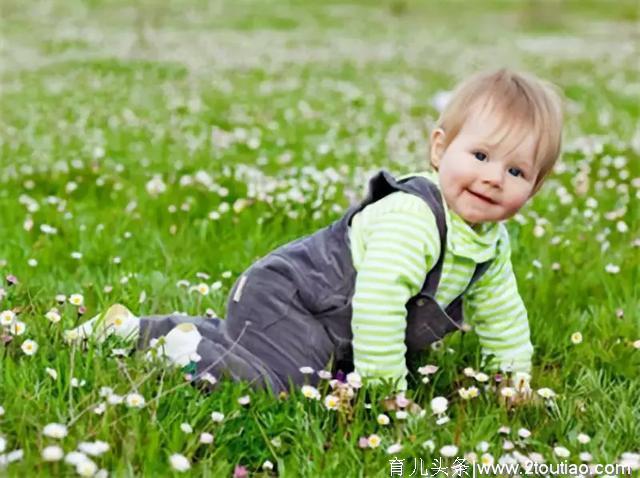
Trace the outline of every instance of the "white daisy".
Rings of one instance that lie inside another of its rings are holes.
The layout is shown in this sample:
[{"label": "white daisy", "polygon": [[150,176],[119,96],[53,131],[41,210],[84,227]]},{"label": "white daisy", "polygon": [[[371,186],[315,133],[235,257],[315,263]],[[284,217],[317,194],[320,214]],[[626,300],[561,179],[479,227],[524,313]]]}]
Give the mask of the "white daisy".
[{"label": "white daisy", "polygon": [[555,393],[552,389],[548,388],[541,388],[537,390],[537,393],[543,398],[549,399],[555,397]]},{"label": "white daisy", "polygon": [[407,412],[403,410],[399,410],[397,411],[396,412],[396,418],[399,420],[405,420],[408,416],[408,412]]},{"label": "white daisy", "polygon": [[377,420],[378,424],[385,426],[389,424],[391,422],[390,421],[389,417],[385,414],[380,414],[377,416]]},{"label": "white daisy", "polygon": [[[129,393],[125,398],[126,405],[131,408],[143,408],[145,405],[145,400],[143,396],[138,393]],[[112,394],[109,398],[113,397]]]},{"label": "white daisy", "polygon": [[448,401],[445,397],[440,396],[433,398],[431,401],[431,408],[434,414],[439,414],[443,413],[447,410],[448,406]]},{"label": "white daisy", "polygon": [[86,477],[93,477],[96,473],[98,469],[97,464],[88,458],[83,460],[76,464],[76,473],[81,476]]},{"label": "white daisy", "polygon": [[309,385],[305,385],[301,387],[301,391],[303,395],[304,396],[309,399],[313,399],[317,400],[321,398],[321,396],[319,392],[315,387]]},{"label": "white daisy", "polygon": [[99,456],[107,452],[110,448],[109,444],[103,441],[98,440],[94,442],[80,442],[77,448],[84,453],[88,455],[95,456]]},{"label": "white daisy", "polygon": [[454,445],[444,445],[440,450],[440,454],[445,457],[452,457],[456,455],[458,451],[458,447]]},{"label": "white daisy", "polygon": [[487,453],[483,453],[480,458],[480,463],[484,465],[488,465],[489,466],[494,464],[494,458],[491,454]]},{"label": "white daisy", "polygon": [[403,447],[400,443],[396,443],[391,445],[387,448],[386,453],[390,455],[399,453],[402,449]]},{"label": "white daisy", "polygon": [[107,403],[111,405],[117,405],[123,403],[123,402],[125,398],[123,396],[113,393],[107,396]]},{"label": "white daisy", "polygon": [[64,458],[64,462],[69,464],[70,465],[77,465],[77,464],[89,459],[89,457],[83,453],[79,451],[70,451],[70,452],[66,454]]},{"label": "white daisy", "polygon": [[476,449],[482,453],[484,453],[488,451],[489,447],[489,443],[485,441],[481,441],[476,445]]},{"label": "white daisy", "polygon": [[617,265],[610,263],[605,266],[605,271],[608,273],[612,274],[616,274],[620,272],[620,267]]},{"label": "white daisy", "polygon": [[11,324],[10,329],[10,333],[16,336],[19,336],[24,334],[26,330],[26,324],[23,322],[16,320]]},{"label": "white daisy", "polygon": [[58,376],[57,370],[47,367],[45,369],[46,372],[52,379],[57,380]]},{"label": "white daisy", "polygon": [[207,382],[211,385],[215,385],[217,382],[217,381],[216,377],[212,375],[213,374],[207,372],[200,377],[201,379],[202,380]]},{"label": "white daisy", "polygon": [[172,454],[169,458],[170,464],[173,469],[181,472],[189,470],[191,467],[189,460],[183,455],[175,453],[177,454]]},{"label": "white daisy", "polygon": [[145,187],[147,191],[150,196],[157,196],[163,193],[167,190],[167,186],[162,179],[161,175],[156,174],[147,182]]},{"label": "white daisy", "polygon": [[222,422],[224,418],[224,414],[220,412],[215,411],[211,413],[211,417],[212,421],[218,423]]},{"label": "white daisy", "polygon": [[72,377],[70,381],[70,385],[75,388],[78,388],[82,386],[86,385],[86,380],[84,379],[79,380],[78,378],[74,377]]},{"label": "white daisy", "polygon": [[62,459],[64,455],[64,452],[62,448],[56,445],[46,446],[42,451],[41,455],[43,460],[51,462],[58,461]]},{"label": "white daisy", "polygon": [[377,448],[381,443],[381,438],[376,434],[371,434],[367,439],[367,443],[370,448]]},{"label": "white daisy", "polygon": [[196,286],[197,293],[198,291],[202,296],[207,295],[208,295],[210,291],[210,288],[208,284],[204,283],[201,283]]},{"label": "white daisy", "polygon": [[578,438],[579,443],[584,444],[588,444],[591,440],[590,436],[586,434],[582,433],[581,433],[577,435],[577,440]]},{"label": "white daisy", "polygon": [[45,316],[49,321],[53,323],[57,323],[61,321],[61,316],[57,309],[53,308],[46,313]]},{"label": "white daisy", "polygon": [[435,449],[435,444],[433,440],[429,439],[428,439],[421,444],[422,448],[429,451],[431,454]]},{"label": "white daisy", "polygon": [[21,346],[22,351],[27,355],[30,356],[34,355],[37,352],[38,348],[38,344],[34,341],[30,339],[26,340],[25,340]]},{"label": "white daisy", "polygon": [[438,371],[438,366],[427,364],[423,366],[418,368],[418,372],[422,375],[431,375]]},{"label": "white daisy", "polygon": [[221,281],[216,281],[211,284],[211,290],[217,290],[221,289],[223,284],[222,283]]},{"label": "white daisy", "polygon": [[15,318],[15,314],[13,311],[9,310],[5,310],[0,313],[0,325],[9,326],[12,324]]},{"label": "white daisy", "polygon": [[105,398],[103,397],[107,397],[113,394],[113,390],[111,387],[103,386],[99,388],[99,396]]},{"label": "white daisy", "polygon": [[527,429],[525,428],[521,428],[518,430],[518,434],[521,438],[525,439],[531,436],[531,432]]},{"label": "white daisy", "polygon": [[510,387],[505,387],[501,389],[501,395],[506,398],[511,398],[515,396],[516,392],[514,388]]},{"label": "white daisy", "polygon": [[449,422],[450,420],[450,418],[446,415],[442,415],[444,416],[440,416],[436,421],[436,424],[440,426]]},{"label": "white daisy", "polygon": [[347,374],[346,378],[347,382],[351,387],[356,388],[356,389],[361,387],[362,385],[362,381],[361,377],[358,373],[354,371]]},{"label": "white daisy", "polygon": [[60,439],[66,437],[68,433],[68,429],[65,425],[57,423],[48,423],[43,429],[43,434],[48,437],[53,438]]},{"label": "white daisy", "polygon": [[335,395],[330,394],[326,396],[324,400],[324,404],[327,408],[331,410],[335,410],[338,408],[339,400]]},{"label": "white daisy", "polygon": [[591,461],[593,457],[592,456],[589,452],[581,452],[579,455],[580,460],[584,462],[589,462]]},{"label": "white daisy", "polygon": [[463,371],[463,374],[467,377],[473,377],[476,375],[476,371],[474,369],[470,367],[466,367]]}]

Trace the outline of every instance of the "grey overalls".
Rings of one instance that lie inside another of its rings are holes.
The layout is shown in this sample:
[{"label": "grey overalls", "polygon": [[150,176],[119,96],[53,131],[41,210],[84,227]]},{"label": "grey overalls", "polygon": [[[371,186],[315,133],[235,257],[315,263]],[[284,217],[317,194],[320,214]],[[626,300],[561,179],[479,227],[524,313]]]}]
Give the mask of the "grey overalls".
[{"label": "grey overalls", "polygon": [[[348,227],[354,215],[368,205],[396,191],[402,191],[416,195],[424,200],[434,213],[442,247],[437,263],[427,275],[421,291],[407,302],[407,325],[406,336],[407,354],[415,354],[461,326],[463,320],[462,307],[462,294],[443,311],[435,300],[446,247],[446,222],[440,192],[435,184],[423,177],[417,176],[396,180],[387,171],[381,171],[370,180],[368,195],[362,202],[351,207],[342,218],[315,233],[281,246],[249,267],[234,284],[228,299],[226,320],[197,317],[171,316],[142,317],[138,347],[145,348],[151,338],[167,334],[174,326],[184,322],[194,323],[203,337],[196,351],[202,358],[195,366],[196,378],[207,372],[217,377],[226,374],[237,380],[246,380],[258,387],[268,386],[276,392],[289,389],[288,380],[297,386],[306,382],[299,367],[310,366],[316,371],[329,366],[334,371],[340,369],[346,372],[353,370],[351,316],[356,274],[352,261],[348,233]],[[466,290],[485,272],[491,261],[478,264]],[[318,376],[307,376],[307,383],[317,384]]]}]

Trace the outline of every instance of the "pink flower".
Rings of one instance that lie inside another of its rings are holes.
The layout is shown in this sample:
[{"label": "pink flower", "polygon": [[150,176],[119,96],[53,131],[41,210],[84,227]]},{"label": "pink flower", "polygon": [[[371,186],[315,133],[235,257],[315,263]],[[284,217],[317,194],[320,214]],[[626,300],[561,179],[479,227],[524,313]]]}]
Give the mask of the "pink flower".
[{"label": "pink flower", "polygon": [[246,467],[237,464],[234,470],[233,478],[248,478],[248,471]]},{"label": "pink flower", "polygon": [[18,281],[17,277],[11,274],[10,274],[6,276],[6,279],[8,286],[15,285],[19,282]]},{"label": "pink flower", "polygon": [[410,403],[408,399],[402,394],[398,394],[396,397],[395,401],[397,406],[402,408],[406,407]]},{"label": "pink flower", "polygon": [[358,445],[361,448],[367,448],[368,446],[368,437],[364,437],[364,436],[359,438]]}]

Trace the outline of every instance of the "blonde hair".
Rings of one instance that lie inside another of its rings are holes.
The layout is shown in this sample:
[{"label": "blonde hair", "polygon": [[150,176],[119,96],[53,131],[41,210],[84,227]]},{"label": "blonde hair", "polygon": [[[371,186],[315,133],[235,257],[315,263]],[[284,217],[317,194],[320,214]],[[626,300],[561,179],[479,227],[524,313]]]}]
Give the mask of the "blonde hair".
[{"label": "blonde hair", "polygon": [[437,122],[437,126],[445,132],[444,149],[446,149],[459,133],[473,108],[479,105],[481,111],[490,106],[491,112],[499,115],[498,123],[502,125],[499,129],[504,131],[500,138],[500,142],[515,130],[519,141],[532,131],[537,140],[534,155],[534,166],[539,167],[532,195],[536,192],[552,169],[560,154],[562,138],[563,111],[562,104],[562,94],[557,86],[526,73],[516,72],[503,68],[496,71],[482,72],[470,77],[457,86]]}]

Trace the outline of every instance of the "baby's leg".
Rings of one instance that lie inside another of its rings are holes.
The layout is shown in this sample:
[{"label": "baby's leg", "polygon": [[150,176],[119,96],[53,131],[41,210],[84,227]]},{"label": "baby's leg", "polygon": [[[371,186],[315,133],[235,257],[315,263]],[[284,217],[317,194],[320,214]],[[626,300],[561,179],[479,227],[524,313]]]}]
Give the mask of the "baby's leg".
[{"label": "baby's leg", "polygon": [[[178,365],[187,365],[190,361],[190,356],[196,353],[197,347],[202,337],[198,330],[192,322],[198,323],[204,319],[193,317],[178,316],[148,317],[138,318],[128,309],[120,304],[115,304],[106,311],[85,322],[75,329],[65,331],[64,337],[67,342],[79,342],[90,338],[102,343],[111,334],[130,342],[133,348],[138,341],[139,348],[147,348],[150,339],[157,338],[164,336],[162,351],[165,358]],[[217,323],[210,318],[207,325],[202,326],[205,330],[209,327],[217,327]],[[141,329],[145,332],[143,337],[140,333]]]},{"label": "baby's leg", "polygon": [[[255,388],[268,387],[275,391],[283,388],[275,373],[264,365],[262,361],[243,346],[240,339],[232,340],[226,332],[226,322],[216,318],[209,318],[175,315],[140,317],[140,332],[137,344],[139,349],[145,349],[150,346],[160,346],[164,355],[179,366],[195,365],[195,380],[206,379],[210,384],[211,376],[218,379],[225,375],[237,381],[248,381]],[[162,345],[154,341],[164,336]]]},{"label": "baby's leg", "polygon": [[127,308],[120,304],[114,304],[103,313],[97,315],[91,319],[85,322],[78,327],[64,332],[64,337],[67,342],[76,342],[91,338],[93,338],[100,342],[104,341],[108,336],[113,335],[126,339],[134,340],[138,337],[140,320]]},{"label": "baby's leg", "polygon": [[159,354],[177,366],[195,365],[196,379],[207,378],[209,382],[213,381],[207,374],[217,379],[226,374],[235,380],[246,380],[257,388],[262,388],[266,385],[275,390],[281,389],[283,386],[272,371],[267,369],[261,361],[239,343],[240,339],[232,341],[225,331],[225,323],[220,319],[178,315],[167,315],[136,317],[128,308],[116,303],[104,312],[85,322],[75,329],[65,331],[65,339],[69,342],[78,342],[92,338],[102,343],[108,336],[114,335],[129,341],[139,349],[144,350],[155,345]]}]

